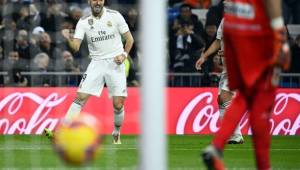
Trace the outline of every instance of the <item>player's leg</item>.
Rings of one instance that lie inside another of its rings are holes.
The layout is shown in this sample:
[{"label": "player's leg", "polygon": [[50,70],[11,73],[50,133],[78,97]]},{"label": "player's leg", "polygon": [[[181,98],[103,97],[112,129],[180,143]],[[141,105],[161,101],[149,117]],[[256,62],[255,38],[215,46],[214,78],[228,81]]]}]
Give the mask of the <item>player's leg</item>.
[{"label": "player's leg", "polygon": [[202,158],[204,162],[208,169],[224,169],[224,166],[222,162],[222,152],[224,148],[225,145],[239,123],[242,116],[243,116],[247,106],[244,96],[239,93],[238,92],[236,96],[232,101],[232,103],[225,112],[224,117],[222,121],[220,129],[219,129],[214,138],[211,145],[205,148],[202,154]]},{"label": "player's leg", "polygon": [[219,129],[214,138],[212,143],[217,148],[221,150],[223,150],[226,143],[229,138],[233,133],[239,123],[247,108],[247,103],[244,95],[238,92],[236,96],[232,101],[232,102],[225,112],[224,117],[222,121],[220,129]]},{"label": "player's leg", "polygon": [[78,91],[75,99],[69,108],[65,117],[65,121],[69,121],[80,114],[82,108],[87,101],[90,95],[100,96],[100,93],[101,95],[104,84],[103,67],[100,67],[103,65],[103,61],[99,60],[92,60],[83,76],[81,81],[79,85]]},{"label": "player's leg", "polygon": [[124,109],[124,105],[125,97],[121,96],[114,96],[113,98],[114,116],[114,129],[112,133],[113,136],[113,140],[114,144],[121,144],[120,137],[120,130],[124,120],[124,114],[125,116]]},{"label": "player's leg", "polygon": [[[220,118],[222,119],[225,111],[228,107],[230,105],[235,93],[232,91],[230,91],[228,84],[228,77],[226,67],[224,67],[224,69],[221,75],[219,83],[218,102],[219,106]],[[238,124],[234,132],[228,141],[228,144],[240,144],[244,143],[244,140],[241,133],[240,125]]]},{"label": "player's leg", "polygon": [[222,151],[218,149],[214,146],[213,145],[209,145],[209,146],[205,148],[202,154],[203,160],[205,164],[208,169],[209,170],[225,170],[225,168],[224,164],[222,160],[223,154],[222,156]]},{"label": "player's leg", "polygon": [[[218,100],[220,115],[221,118],[223,118],[225,110],[228,108],[231,103],[232,99],[234,95],[235,94],[231,91],[222,89],[219,96],[218,95]],[[238,124],[230,138],[229,137],[228,144],[240,144],[244,143],[244,139],[243,139],[240,127],[240,125]]]},{"label": "player's leg", "polygon": [[[78,116],[80,113],[82,108],[88,99],[90,95],[100,96],[101,93],[104,85],[103,71],[103,67],[98,66],[102,65],[102,61],[96,61],[92,60],[87,69],[85,73],[82,77],[75,99],[71,105],[70,106],[63,120],[65,122],[67,122]],[[49,129],[45,129],[44,132],[49,138],[53,138],[53,132]]]},{"label": "player's leg", "polygon": [[119,144],[121,143],[120,138],[120,130],[122,126],[124,119],[125,112],[124,109],[124,102],[127,96],[127,85],[126,78],[125,67],[124,63],[120,65],[117,65],[112,59],[106,61],[110,64],[108,69],[107,74],[105,77],[105,81],[109,90],[109,95],[114,97],[113,98],[114,116],[114,129],[112,133],[113,139],[113,143],[115,144]]},{"label": "player's leg", "polygon": [[[225,112],[224,117],[222,121],[221,126],[219,130],[216,134],[212,142],[212,147],[219,152],[213,152],[208,149],[210,146],[207,147],[202,154],[202,158],[206,165],[208,169],[222,169],[218,167],[222,161],[222,159],[214,153],[222,153],[222,152],[227,141],[232,134],[239,123],[241,118],[245,112],[247,105],[246,101],[244,96],[238,92],[237,94],[228,108]],[[235,38],[231,36],[229,36],[224,39],[225,50],[224,50],[228,76],[229,81],[231,89],[238,89],[243,86],[243,82],[241,79],[239,64],[237,60],[236,47],[234,42]]]},{"label": "player's leg", "polygon": [[70,106],[68,110],[66,116],[65,114],[64,120],[65,122],[69,122],[70,121],[76,117],[78,117],[80,113],[82,108],[88,99],[90,95],[90,94],[83,93],[79,92],[78,91],[75,99],[71,105]]},{"label": "player's leg", "polygon": [[271,83],[271,79],[269,74],[268,77],[264,77],[260,80],[256,86],[257,87],[256,92],[254,97],[253,95],[252,103],[250,108],[251,112],[249,114],[249,118],[252,130],[253,136],[252,135],[255,150],[256,160],[257,169],[270,169],[270,162],[269,153],[271,136],[270,135],[270,122],[269,122],[271,115],[270,115],[275,96],[275,87]]},{"label": "player's leg", "polygon": [[[71,121],[73,119],[79,116],[80,113],[82,108],[88,99],[90,95],[89,94],[77,92],[76,98],[70,106],[67,112],[67,113],[62,121],[65,123],[67,123]],[[51,129],[45,128],[44,131],[44,135],[45,133],[46,137],[51,138],[49,139],[53,138],[53,133]]]}]

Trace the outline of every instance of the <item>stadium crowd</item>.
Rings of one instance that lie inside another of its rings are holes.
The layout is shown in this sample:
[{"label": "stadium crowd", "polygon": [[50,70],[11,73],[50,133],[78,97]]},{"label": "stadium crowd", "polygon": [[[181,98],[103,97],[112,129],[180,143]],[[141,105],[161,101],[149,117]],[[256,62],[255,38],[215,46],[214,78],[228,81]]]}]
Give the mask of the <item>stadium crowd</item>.
[{"label": "stadium crowd", "polygon": [[[66,29],[75,29],[76,23],[81,17],[90,14],[90,9],[86,0],[1,0],[0,5],[0,86],[77,86],[80,81],[81,75],[89,63],[87,45],[84,41],[79,53],[73,52],[61,34],[61,30]],[[222,3],[219,3],[220,0],[168,0],[168,63],[169,73],[198,73],[194,66],[202,51],[214,40],[217,29],[222,17]],[[138,4],[138,0],[107,0],[107,5],[114,9],[119,10],[125,18],[136,41],[125,64],[128,66],[128,86],[139,86],[138,78],[140,54],[138,46],[139,42],[138,33],[138,21],[139,17]],[[172,81],[171,86],[213,86],[217,84],[220,65],[217,57],[209,57],[212,59],[206,62],[201,76],[195,76],[196,83],[194,84],[189,80],[175,76],[169,76],[169,82]],[[300,17],[297,9],[300,9],[300,1],[296,0],[284,0],[285,19],[287,24],[300,24]],[[294,73],[300,73],[300,35],[294,35],[290,37],[290,43],[292,51],[292,65],[289,72]],[[204,20],[192,11],[201,9],[206,10]],[[300,85],[300,77],[296,80]]]}]

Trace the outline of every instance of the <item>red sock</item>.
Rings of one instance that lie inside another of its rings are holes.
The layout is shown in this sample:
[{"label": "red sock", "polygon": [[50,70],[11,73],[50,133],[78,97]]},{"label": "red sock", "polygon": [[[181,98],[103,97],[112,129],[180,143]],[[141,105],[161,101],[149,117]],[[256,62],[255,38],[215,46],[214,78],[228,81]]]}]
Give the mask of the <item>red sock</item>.
[{"label": "red sock", "polygon": [[269,148],[270,150],[270,121],[269,123],[270,117],[270,113],[274,99],[275,95],[275,90],[276,89],[272,88],[267,89],[269,90],[263,89],[256,93],[256,96],[254,96],[253,101],[254,101],[251,106],[251,112],[249,112],[250,125],[251,125],[253,136],[252,135],[253,140],[253,144],[255,149],[256,161],[256,165],[258,170],[263,170],[270,169]]},{"label": "red sock", "polygon": [[240,121],[246,110],[247,104],[246,106],[246,101],[244,97],[244,96],[239,93],[237,93],[237,95],[233,100],[231,104],[226,111],[225,111],[223,120],[222,121],[221,126],[219,130],[216,134],[214,138],[212,143],[213,143],[215,147],[221,150],[223,150],[225,145],[227,142],[227,141],[234,131]]}]

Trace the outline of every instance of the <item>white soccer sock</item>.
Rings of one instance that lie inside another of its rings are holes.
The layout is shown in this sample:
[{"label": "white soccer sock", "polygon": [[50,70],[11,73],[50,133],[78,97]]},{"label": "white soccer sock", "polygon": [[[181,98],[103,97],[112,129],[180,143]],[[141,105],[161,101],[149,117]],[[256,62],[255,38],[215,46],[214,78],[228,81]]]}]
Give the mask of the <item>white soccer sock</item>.
[{"label": "white soccer sock", "polygon": [[233,134],[234,135],[242,135],[240,125],[238,124]]},{"label": "white soccer sock", "polygon": [[224,108],[220,105],[219,105],[220,119],[223,119],[225,110],[225,108]]},{"label": "white soccer sock", "polygon": [[[220,118],[222,119],[224,115],[225,110],[226,110],[231,103],[231,101],[226,101],[228,102],[225,102],[220,105],[219,106]],[[241,132],[240,125],[238,124],[233,134],[234,135],[241,135]]]},{"label": "white soccer sock", "polygon": [[66,115],[65,116],[64,121],[70,122],[68,121],[70,121],[76,117],[79,116],[80,112],[81,112],[82,106],[81,104],[77,103],[74,101],[70,106],[68,110]]},{"label": "white soccer sock", "polygon": [[226,101],[228,102],[225,102],[221,104],[219,104],[219,108],[220,116],[221,120],[224,116],[224,113],[227,108],[231,103],[231,101]]},{"label": "white soccer sock", "polygon": [[124,119],[124,107],[122,107],[121,110],[114,109],[114,133],[119,133],[120,131],[120,129],[123,123]]}]

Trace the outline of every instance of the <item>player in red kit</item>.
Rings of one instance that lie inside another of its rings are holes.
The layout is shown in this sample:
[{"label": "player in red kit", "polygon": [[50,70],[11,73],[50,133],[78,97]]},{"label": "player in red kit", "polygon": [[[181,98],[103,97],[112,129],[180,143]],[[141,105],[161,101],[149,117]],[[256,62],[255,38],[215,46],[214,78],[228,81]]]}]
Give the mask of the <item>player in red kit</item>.
[{"label": "player in red kit", "polygon": [[245,110],[248,110],[249,120],[251,127],[256,159],[256,167],[260,170],[266,170],[271,168],[269,156],[270,142],[270,113],[275,95],[275,91],[278,84],[278,73],[280,69],[288,69],[290,61],[289,48],[287,41],[285,29],[281,12],[281,0],[233,0],[225,4],[224,25],[224,44],[225,62],[227,66],[229,85],[230,90],[237,90],[237,94],[232,103],[226,111],[220,128],[213,139],[212,144],[204,149],[203,155],[203,160],[208,169],[214,169],[218,170],[225,169],[222,159],[222,152],[227,141],[242,117]]}]

